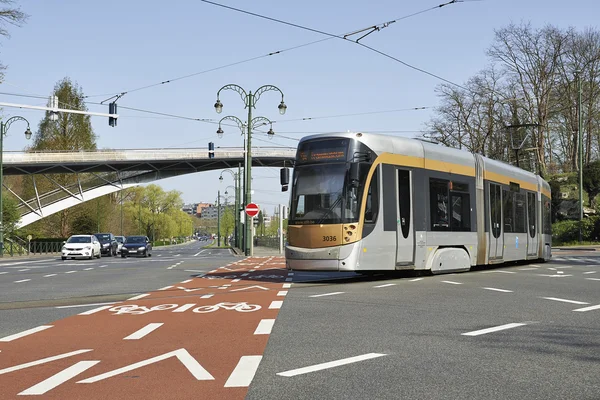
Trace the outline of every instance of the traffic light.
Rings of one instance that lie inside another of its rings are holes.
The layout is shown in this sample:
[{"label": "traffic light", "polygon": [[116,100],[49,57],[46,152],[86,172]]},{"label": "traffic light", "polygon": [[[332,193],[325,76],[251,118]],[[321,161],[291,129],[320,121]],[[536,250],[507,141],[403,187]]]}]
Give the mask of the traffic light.
[{"label": "traffic light", "polygon": [[[109,114],[117,114],[117,106],[116,102],[113,102],[109,103]],[[109,126],[114,127],[117,125],[117,118],[111,117],[109,117]]]},{"label": "traffic light", "polygon": [[214,144],[213,142],[209,142],[208,147],[208,153],[209,159],[213,159],[214,157]]}]

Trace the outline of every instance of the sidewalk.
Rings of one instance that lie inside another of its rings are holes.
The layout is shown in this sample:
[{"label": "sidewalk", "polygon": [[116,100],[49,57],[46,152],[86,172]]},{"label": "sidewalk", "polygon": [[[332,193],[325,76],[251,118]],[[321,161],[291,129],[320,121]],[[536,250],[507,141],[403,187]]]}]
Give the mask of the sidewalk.
[{"label": "sidewalk", "polygon": [[598,245],[575,245],[573,246],[553,246],[552,249],[554,251],[558,250],[561,251],[600,251],[600,246]]}]

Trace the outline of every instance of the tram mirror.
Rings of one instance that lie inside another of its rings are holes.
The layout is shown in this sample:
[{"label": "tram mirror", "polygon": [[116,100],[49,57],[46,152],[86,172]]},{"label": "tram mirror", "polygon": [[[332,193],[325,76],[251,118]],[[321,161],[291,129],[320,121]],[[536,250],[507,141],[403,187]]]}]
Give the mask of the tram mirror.
[{"label": "tram mirror", "polygon": [[349,177],[351,186],[354,187],[358,187],[359,183],[359,163],[351,163],[350,166]]},{"label": "tram mirror", "polygon": [[289,180],[289,168],[281,168],[280,171],[280,183],[282,187],[282,192],[286,192],[288,190]]}]

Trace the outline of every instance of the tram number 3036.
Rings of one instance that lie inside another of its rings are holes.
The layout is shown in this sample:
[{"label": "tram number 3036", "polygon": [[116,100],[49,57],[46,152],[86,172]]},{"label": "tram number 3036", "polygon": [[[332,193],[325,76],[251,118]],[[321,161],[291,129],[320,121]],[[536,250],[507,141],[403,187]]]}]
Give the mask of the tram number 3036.
[{"label": "tram number 3036", "polygon": [[335,236],[323,236],[323,241],[328,242],[333,242],[337,241],[337,237]]}]

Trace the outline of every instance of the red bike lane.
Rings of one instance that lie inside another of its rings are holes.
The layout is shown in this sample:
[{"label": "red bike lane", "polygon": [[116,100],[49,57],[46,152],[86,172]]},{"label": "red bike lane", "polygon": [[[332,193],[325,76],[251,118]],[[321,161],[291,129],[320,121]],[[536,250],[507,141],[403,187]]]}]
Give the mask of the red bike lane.
[{"label": "red bike lane", "polygon": [[281,258],[247,258],[202,276],[191,279],[135,297],[122,303],[102,306],[13,337],[0,339],[0,398],[17,398],[23,395],[36,395],[54,399],[112,399],[129,398],[162,399],[204,398],[217,399],[243,399],[260,362],[276,317],[291,284],[287,271],[281,268]]}]

